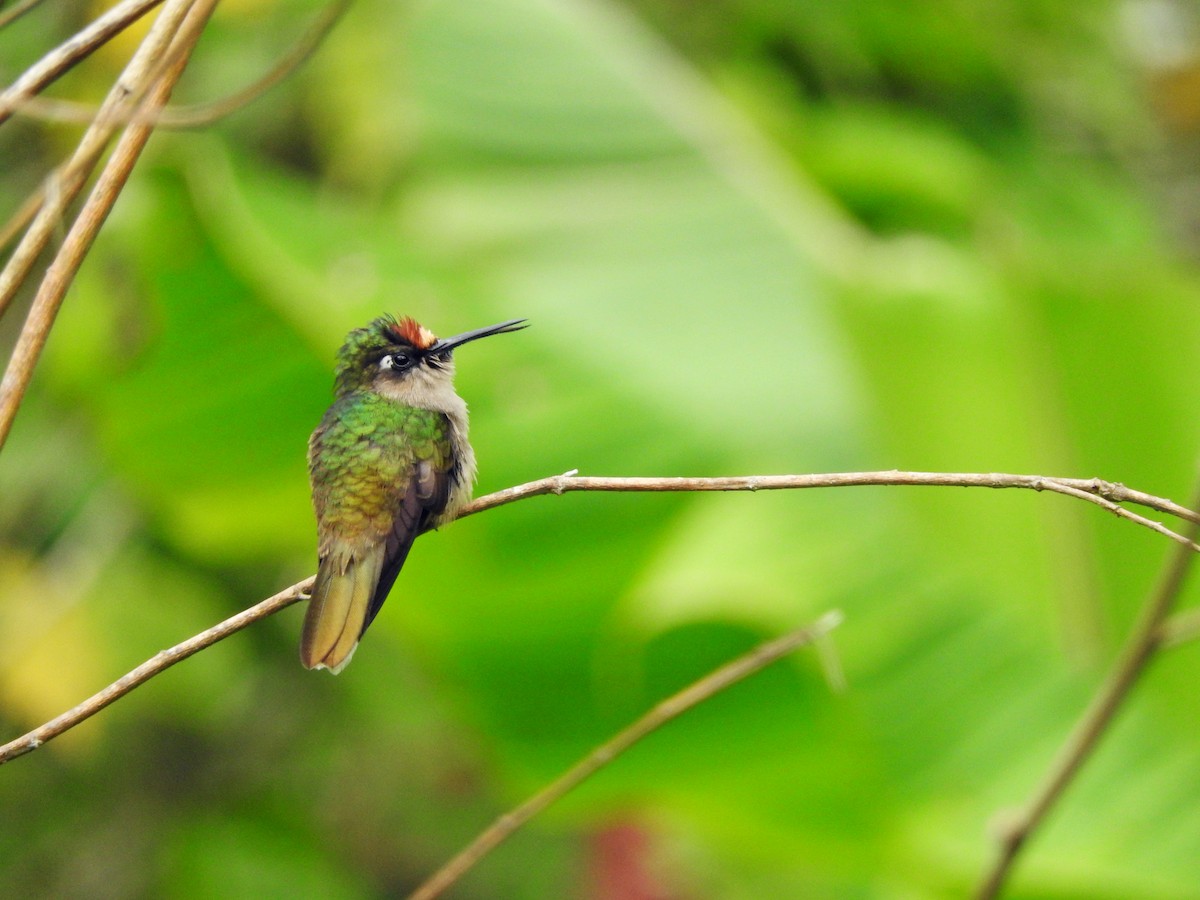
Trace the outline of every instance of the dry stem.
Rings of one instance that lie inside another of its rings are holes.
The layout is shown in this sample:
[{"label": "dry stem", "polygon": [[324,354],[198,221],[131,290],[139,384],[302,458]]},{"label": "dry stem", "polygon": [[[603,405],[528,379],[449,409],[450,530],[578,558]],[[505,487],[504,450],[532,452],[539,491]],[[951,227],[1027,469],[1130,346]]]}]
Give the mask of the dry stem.
[{"label": "dry stem", "polygon": [[[48,176],[42,193],[43,201],[32,223],[0,274],[0,317],[4,313],[58,226],[66,209],[76,198],[119,125],[120,114],[126,108],[136,108],[160,71],[159,65],[190,6],[192,0],[172,0],[160,14],[106,98],[95,120],[85,132],[70,161]],[[21,81],[0,97],[0,124],[5,116],[5,101]],[[0,445],[6,428],[0,419]],[[28,322],[21,337],[32,338],[24,333],[31,330]],[[26,202],[21,213],[31,212]],[[5,380],[13,370],[11,360]],[[21,95],[9,102],[19,102]],[[111,161],[107,171],[114,171]]]},{"label": "dry stem", "polygon": [[[71,160],[48,179],[44,190],[27,201],[0,238],[1,248],[31,221],[32,225],[0,276],[1,316],[120,126],[128,126],[41,284],[0,387],[0,448],[4,443],[64,295],[155,125],[202,125],[248,103],[299,66],[351,2],[334,0],[296,48],[263,79],[228,100],[194,109],[164,112],[165,105],[217,0],[170,0],[100,109]],[[1044,780],[1017,819],[1001,835],[996,860],[980,885],[978,898],[998,897],[1019,855],[1085,763],[1156,652],[1164,646],[1200,635],[1200,616],[1195,611],[1168,619],[1196,550],[1200,515],[1168,500],[1097,479],[1070,479],[1023,475],[890,472],[720,478],[605,478],[554,476],[477,499],[459,514],[463,517],[527,497],[572,491],[752,491],[876,485],[927,485],[1049,490],[1089,502],[1167,537],[1179,545],[1114,666],[1074,728]],[[514,831],[655,728],[837,625],[832,613],[808,628],[768,643],[720,669],[661,704],[593,752],[509,814],[499,819],[412,895],[416,898],[434,898]],[[309,578],[173,647],[159,653],[79,705],[0,748],[0,764],[32,750],[82,722],[172,665],[302,598],[312,583]],[[37,99],[38,92],[164,0],[124,0],[42,58],[0,94],[0,124],[17,111],[73,113],[73,106]],[[1190,522],[1184,535],[1120,506],[1131,502]],[[39,0],[27,0],[0,15],[1,28],[32,7]]]},{"label": "dry stem", "polygon": [[[1116,500],[1133,502],[1198,523],[1200,515],[1171,501],[1098,479],[1069,479],[1027,475],[927,473],[889,471],[808,475],[786,475],[697,478],[648,478],[580,477],[570,473],[519,485],[476,499],[459,513],[458,519],[528,497],[574,491],[638,492],[657,491],[752,491],[869,485],[918,485],[1002,488],[1049,489],[1051,484],[1072,489],[1066,492],[1070,497],[1081,494],[1104,501],[1099,504],[1142,525],[1156,526],[1191,550],[1198,549],[1195,542],[1116,506]],[[152,658],[87,700],[51,721],[0,747],[0,765],[28,752],[99,712],[106,706],[179,660],[297,601],[311,586],[311,577],[292,586],[253,607]]]},{"label": "dry stem", "polygon": [[1200,514],[1169,500],[1127,488],[1123,484],[1097,479],[1081,479],[996,473],[950,473],[890,471],[800,475],[737,476],[720,478],[648,478],[576,476],[570,473],[520,485],[473,501],[459,513],[458,519],[524,497],[580,491],[649,492],[745,491],[786,490],[829,487],[903,485],[1010,488],[1057,492],[1093,503],[1115,514],[1200,551],[1200,545],[1163,525],[1121,507],[1120,502],[1134,503],[1194,523],[1200,523]]},{"label": "dry stem", "polygon": [[[1125,700],[1170,632],[1165,627],[1170,612],[1181,592],[1194,555],[1187,546],[1180,544],[1166,565],[1159,583],[1145,601],[1137,623],[1112,669],[1098,689],[1065,742],[1043,781],[1019,816],[1006,822],[999,839],[999,849],[994,863],[985,875],[976,895],[979,900],[990,900],[999,896],[1021,851],[1090,756]],[[1188,540],[1195,540],[1200,530],[1193,520],[1188,529]]]},{"label": "dry stem", "polygon": [[157,654],[82,703],[15,740],[0,747],[0,764],[36,749],[46,742],[81,723],[145,682],[173,665],[257,621],[273,614],[304,597],[311,588],[313,578],[308,578],[233,616],[197,635]]},{"label": "dry stem", "polygon": [[[10,116],[23,100],[36,94],[164,0],[123,0],[94,21],[88,26],[42,57],[0,95],[0,125]],[[15,9],[8,14],[17,13]]]},{"label": "dry stem", "polygon": [[569,769],[513,810],[501,816],[411,894],[409,900],[432,900],[452,885],[488,853],[526,823],[649,734],[695,706],[802,646],[813,643],[825,636],[843,620],[840,612],[831,611],[809,626],[764,643],[717,669],[660,703],[629,726],[594,749]]},{"label": "dry stem", "polygon": [[[0,385],[0,449],[4,444],[65,294],[153,130],[153,125],[133,124],[124,133],[40,285]],[[119,111],[130,99],[145,95],[145,108],[153,111],[163,108],[190,58],[190,54],[216,4],[216,0],[169,0],[105,104]],[[81,144],[80,150],[93,150],[98,155],[110,129],[103,109]],[[61,210],[67,203],[46,203],[26,238],[32,237],[41,222],[48,237],[55,209]],[[3,274],[6,278],[24,249],[29,266],[34,259],[28,255],[32,248],[24,240]]]},{"label": "dry stem", "polygon": [[45,0],[23,0],[7,10],[0,12],[0,30],[6,27],[16,21],[21,17],[34,9]]},{"label": "dry stem", "polygon": [[[353,0],[332,0],[297,40],[291,48],[278,59],[264,75],[229,96],[214,101],[188,105],[171,105],[157,111],[145,109],[130,109],[120,114],[110,114],[106,119],[113,124],[152,124],[161,129],[178,129],[199,128],[213,124],[252,103],[287,78],[309,59],[349,8]],[[13,101],[11,112],[37,120],[70,123],[89,123],[96,119],[99,110],[95,105],[74,101],[29,96]],[[4,236],[13,230],[10,225],[0,235],[0,248],[6,243]]]}]

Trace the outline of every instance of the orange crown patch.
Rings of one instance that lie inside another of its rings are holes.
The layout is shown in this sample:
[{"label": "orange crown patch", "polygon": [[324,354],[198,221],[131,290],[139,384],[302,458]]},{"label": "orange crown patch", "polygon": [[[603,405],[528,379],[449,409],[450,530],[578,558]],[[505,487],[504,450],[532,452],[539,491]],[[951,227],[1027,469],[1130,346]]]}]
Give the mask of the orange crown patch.
[{"label": "orange crown patch", "polygon": [[403,317],[397,322],[391,325],[390,329],[397,338],[415,348],[421,350],[427,349],[437,341],[437,336],[410,317]]}]

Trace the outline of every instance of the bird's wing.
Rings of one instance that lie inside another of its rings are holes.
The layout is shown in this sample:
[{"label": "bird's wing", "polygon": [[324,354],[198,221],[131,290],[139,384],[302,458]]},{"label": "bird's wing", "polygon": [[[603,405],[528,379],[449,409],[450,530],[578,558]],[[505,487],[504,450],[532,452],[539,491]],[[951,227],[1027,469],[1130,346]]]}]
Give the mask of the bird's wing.
[{"label": "bird's wing", "polygon": [[391,532],[385,538],[385,555],[378,583],[367,610],[363,631],[370,625],[384,603],[405,561],[414,540],[446,506],[449,489],[449,466],[439,443],[434,456],[416,460],[407,485],[400,496],[399,506]]},{"label": "bird's wing", "polygon": [[[453,462],[450,424],[444,415],[400,406],[380,398],[356,396],[333,404],[309,443],[314,506],[318,519],[320,565],[302,636],[301,655],[304,665],[340,670],[385,601],[415,539],[447,507]],[[407,428],[409,437],[397,443],[396,436]]]}]

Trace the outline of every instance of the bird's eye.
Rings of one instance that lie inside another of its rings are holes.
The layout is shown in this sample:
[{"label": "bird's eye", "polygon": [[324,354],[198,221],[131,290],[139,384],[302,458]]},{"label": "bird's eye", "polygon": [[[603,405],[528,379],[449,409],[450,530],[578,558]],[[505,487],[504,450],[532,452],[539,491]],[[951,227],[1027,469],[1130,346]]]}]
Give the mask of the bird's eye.
[{"label": "bird's eye", "polygon": [[407,354],[401,353],[389,354],[382,357],[379,362],[380,368],[402,371],[408,368],[412,365],[413,361],[412,357]]}]

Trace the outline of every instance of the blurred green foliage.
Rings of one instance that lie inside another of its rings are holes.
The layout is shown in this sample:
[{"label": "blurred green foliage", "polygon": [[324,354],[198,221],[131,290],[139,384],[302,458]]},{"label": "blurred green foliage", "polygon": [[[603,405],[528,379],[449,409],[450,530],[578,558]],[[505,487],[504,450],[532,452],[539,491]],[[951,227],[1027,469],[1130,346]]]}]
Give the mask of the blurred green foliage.
[{"label": "blurred green foliage", "polygon": [[[315,560],[303,449],[329,397],[332,355],[345,332],[383,311],[414,315],[442,334],[527,315],[531,330],[465,350],[458,363],[485,492],[550,474],[703,475],[900,468],[1099,476],[1184,502],[1196,471],[1200,281],[1176,195],[1194,182],[1197,127],[1173,87],[1200,51],[1187,3],[940,0],[842,2],[604,0],[362,0],[297,76],[213,129],[156,135],[69,297],[0,465],[0,724],[12,735],[51,717],[151,655],[313,571]],[[1169,549],[1166,540],[1077,502],[1025,492],[857,489],[764,495],[575,495],[512,504],[423,538],[351,667],[337,679],[300,670],[294,652],[301,614],[295,608],[188,661],[41,751],[0,770],[0,895],[384,897],[408,890],[491,820],[664,696],[766,637],[838,606],[848,617],[836,638],[850,687],[835,694],[807,651],[722,695],[649,739],[495,853],[456,890],[459,897],[598,897],[604,835],[632,825],[648,848],[606,864],[642,870],[671,898],[963,896],[989,859],[988,822],[1031,792],[1113,653]],[[1187,645],[1164,655],[1022,863],[1011,897],[1191,897],[1200,878],[1199,650]],[[176,98],[203,100],[237,89],[270,66],[318,3],[224,4]],[[16,119],[0,131],[0,192],[7,216],[74,134],[69,128]],[[9,82],[79,17],[49,6],[0,32],[0,74]],[[119,47],[74,72],[63,90],[92,98],[120,63]],[[7,347],[20,319],[16,310],[0,326]]]}]

